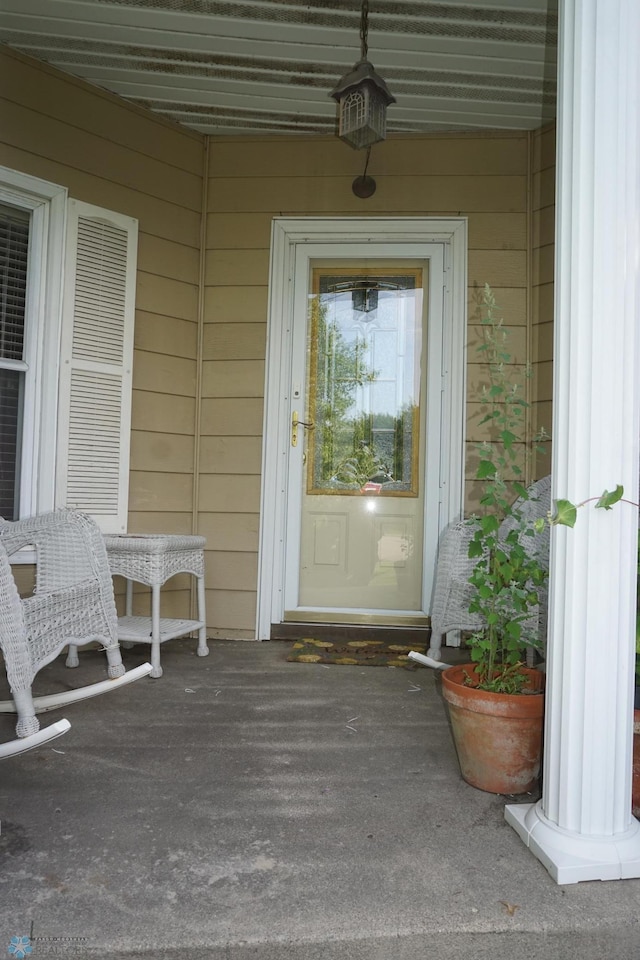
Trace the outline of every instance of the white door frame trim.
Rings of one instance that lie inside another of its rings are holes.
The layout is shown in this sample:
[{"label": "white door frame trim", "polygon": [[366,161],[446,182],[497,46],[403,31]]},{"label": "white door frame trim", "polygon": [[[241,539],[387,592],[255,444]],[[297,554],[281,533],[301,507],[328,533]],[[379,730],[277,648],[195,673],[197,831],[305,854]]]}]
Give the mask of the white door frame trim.
[{"label": "white door frame trim", "polygon": [[341,243],[370,243],[373,255],[376,246],[443,243],[445,247],[445,285],[443,291],[444,336],[442,382],[442,441],[440,476],[440,531],[462,515],[464,496],[465,383],[466,365],[467,277],[467,222],[465,218],[351,218],[274,218],[272,225],[265,386],[256,639],[268,641],[272,622],[280,622],[284,611],[284,547],[287,534],[285,500],[289,447],[289,420],[291,368],[291,336],[293,317],[293,287],[296,249],[299,244],[327,244],[327,256],[335,255],[332,247]]}]

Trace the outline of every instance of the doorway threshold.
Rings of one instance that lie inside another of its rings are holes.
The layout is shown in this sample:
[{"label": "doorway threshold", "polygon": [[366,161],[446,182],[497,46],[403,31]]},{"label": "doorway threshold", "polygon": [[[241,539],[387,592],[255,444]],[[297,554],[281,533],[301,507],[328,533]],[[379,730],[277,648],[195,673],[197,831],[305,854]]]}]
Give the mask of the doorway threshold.
[{"label": "doorway threshold", "polygon": [[294,641],[309,638],[320,640],[348,641],[353,640],[367,640],[387,642],[394,640],[402,644],[423,643],[429,639],[431,631],[430,626],[402,626],[370,625],[347,623],[303,622],[285,622],[271,625],[270,639]]}]

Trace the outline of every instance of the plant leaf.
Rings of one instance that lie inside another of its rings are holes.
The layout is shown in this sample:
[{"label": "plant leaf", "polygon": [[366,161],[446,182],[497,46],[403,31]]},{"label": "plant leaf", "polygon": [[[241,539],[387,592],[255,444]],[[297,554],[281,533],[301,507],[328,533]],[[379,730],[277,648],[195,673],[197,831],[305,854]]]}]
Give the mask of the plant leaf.
[{"label": "plant leaf", "polygon": [[496,472],[496,468],[495,464],[487,460],[481,460],[478,466],[476,477],[479,481],[494,476]]},{"label": "plant leaf", "polygon": [[554,525],[561,524],[573,528],[575,524],[577,516],[577,508],[575,504],[565,499],[554,501],[555,511],[549,522]]},{"label": "plant leaf", "polygon": [[596,508],[602,508],[607,510],[611,509],[613,504],[619,502],[623,495],[624,489],[622,485],[618,484],[615,490],[611,492],[605,490],[596,504]]},{"label": "plant leaf", "polygon": [[469,558],[473,558],[482,556],[483,552],[483,548],[482,543],[475,540],[471,540],[469,544],[468,554]]},{"label": "plant leaf", "polygon": [[498,531],[500,524],[498,519],[495,514],[488,514],[479,519],[483,535],[487,535]]}]

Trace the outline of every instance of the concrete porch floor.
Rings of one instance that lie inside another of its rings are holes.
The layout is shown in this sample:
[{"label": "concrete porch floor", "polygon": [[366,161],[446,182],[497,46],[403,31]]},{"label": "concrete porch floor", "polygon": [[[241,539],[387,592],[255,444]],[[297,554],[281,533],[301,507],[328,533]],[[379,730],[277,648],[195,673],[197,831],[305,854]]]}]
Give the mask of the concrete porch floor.
[{"label": "concrete porch floor", "polygon": [[[42,725],[66,715],[73,728],[63,737],[29,754],[3,761],[0,770],[0,956],[5,955],[12,936],[33,934],[32,960],[48,956],[146,960],[463,960],[570,960],[636,960],[640,955],[640,880],[558,887],[503,819],[504,798],[479,792],[461,781],[436,675],[431,670],[294,664],[284,661],[290,643],[212,642],[208,659],[197,659],[192,641],[177,641],[163,646],[164,676],[41,716]],[[36,694],[48,693],[104,678],[103,654],[80,651],[81,667],[69,673],[60,658],[36,678]],[[144,662],[145,648],[123,651],[127,668]],[[0,715],[0,740],[12,739],[14,717]],[[7,697],[4,676],[0,697]]]}]

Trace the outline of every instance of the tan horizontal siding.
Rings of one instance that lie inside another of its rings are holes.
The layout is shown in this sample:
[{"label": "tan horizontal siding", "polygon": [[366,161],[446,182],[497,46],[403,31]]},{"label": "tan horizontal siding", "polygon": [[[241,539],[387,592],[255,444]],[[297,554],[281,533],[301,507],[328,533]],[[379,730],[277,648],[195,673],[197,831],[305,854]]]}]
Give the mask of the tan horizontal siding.
[{"label": "tan horizontal siding", "polygon": [[272,223],[272,212],[224,213],[210,211],[207,216],[207,243],[209,252],[216,250],[269,249]]},{"label": "tan horizontal siding", "polygon": [[195,397],[196,391],[196,376],[197,372],[195,359],[188,359],[181,357],[167,355],[163,353],[153,353],[145,351],[135,351],[133,385],[136,390],[164,393],[182,397]]},{"label": "tan horizontal siding", "polygon": [[[555,239],[555,126],[550,126],[533,133],[532,166],[532,217],[531,236],[532,310],[532,430],[537,434],[542,427],[549,435],[551,431],[553,380],[553,346]],[[550,472],[550,444],[546,444],[548,455],[536,457],[535,476],[542,476]]]},{"label": "tan horizontal siding", "polygon": [[537,363],[541,362],[552,361],[553,357],[554,335],[554,326],[552,321],[543,323],[539,323],[535,325],[533,333],[533,361]]},{"label": "tan horizontal siding", "polygon": [[[538,433],[542,427],[548,435],[551,435],[552,427],[552,419],[553,407],[552,400],[548,400],[537,403],[535,410],[536,413],[535,428]],[[549,473],[551,468],[550,451],[549,449],[549,457],[543,457],[542,462],[547,468],[542,475]]]},{"label": "tan horizontal siding", "polygon": [[261,436],[263,423],[263,402],[261,398],[208,398],[204,397],[201,406],[201,436]]},{"label": "tan horizontal siding", "polygon": [[84,130],[103,137],[108,129],[110,140],[149,157],[158,158],[180,170],[200,175],[202,167],[202,137],[154,115],[145,109],[128,104],[116,96],[6,47],[0,61],[0,89],[6,99],[16,104],[37,109],[47,116],[75,126],[80,122]]},{"label": "tan horizontal siding", "polygon": [[132,470],[130,480],[129,505],[131,511],[140,512],[148,510],[158,513],[164,510],[171,512],[192,509],[193,487],[191,471],[183,473],[175,472],[142,471]]},{"label": "tan horizontal siding", "polygon": [[[527,326],[527,292],[526,287],[509,288],[493,285],[492,289],[496,302],[496,316],[502,319],[507,327]],[[478,282],[474,287],[468,289],[468,312],[469,324],[477,324],[485,314],[482,299],[484,291],[484,285]],[[469,355],[469,359],[472,363],[475,359]]]},{"label": "tan horizontal siding", "polygon": [[533,137],[533,159],[532,163],[534,171],[555,168],[556,160],[556,132],[555,123],[547,126],[535,131]]},{"label": "tan horizontal siding", "polygon": [[552,360],[536,363],[534,370],[534,381],[536,385],[537,396],[542,400],[552,399],[553,375],[553,364]]},{"label": "tan horizontal siding", "polygon": [[203,393],[209,398],[252,397],[262,397],[264,393],[264,384],[265,364],[264,360],[221,360],[219,361],[206,361],[203,365]]},{"label": "tan horizontal siding", "polygon": [[[210,253],[217,250],[224,251],[263,250],[268,254],[273,216],[270,211],[257,213],[209,213],[207,220],[207,234]],[[493,249],[498,250],[525,250],[527,241],[527,220],[525,211],[503,213],[493,211],[489,213],[475,213],[469,222],[469,250]],[[452,215],[457,215],[457,211],[448,211]]]},{"label": "tan horizontal siding", "polygon": [[554,284],[551,282],[534,286],[533,295],[533,310],[536,321],[542,323],[553,322],[554,312]]},{"label": "tan horizontal siding", "polygon": [[198,534],[206,538],[208,549],[232,552],[237,551],[253,551],[257,554],[259,534],[259,515],[257,511],[252,513],[244,511],[237,513],[209,512],[200,510],[198,521]]},{"label": "tan horizontal siding", "polygon": [[[488,175],[500,176],[521,175],[526,165],[527,135],[483,136],[464,134],[429,137],[429,149],[425,151],[425,139],[420,137],[390,136],[386,142],[377,145],[371,155],[369,171],[374,177],[383,176],[410,177]],[[241,178],[254,177],[293,177],[323,178],[339,176],[355,176],[361,172],[362,154],[352,151],[334,137],[294,138],[266,138],[243,138],[242,148],[238,150],[238,141],[216,141],[213,174],[219,177]]]},{"label": "tan horizontal siding", "polygon": [[198,247],[200,234],[200,216],[197,212],[181,207],[178,197],[175,201],[163,200],[96,176],[92,173],[78,170],[56,163],[45,157],[6,145],[3,141],[3,130],[0,124],[0,163],[5,166],[68,187],[71,197],[137,218],[143,231]]},{"label": "tan horizontal siding", "polygon": [[207,591],[208,619],[215,622],[214,628],[210,631],[210,635],[215,638],[253,638],[255,634],[256,612],[256,592],[247,590],[220,590],[211,588]]},{"label": "tan horizontal siding", "polygon": [[136,315],[134,338],[135,348],[153,353],[167,353],[171,356],[193,359],[197,355],[198,333],[198,328],[195,322],[169,316],[137,310]]},{"label": "tan horizontal siding", "polygon": [[522,251],[526,250],[527,242],[527,219],[525,211],[502,213],[497,212],[485,213],[475,213],[468,221],[468,242],[470,251],[513,250]]},{"label": "tan horizontal siding", "polygon": [[555,194],[555,168],[547,168],[538,172],[534,172],[532,180],[532,195],[533,209],[539,209],[544,207],[553,206]]},{"label": "tan horizontal siding", "polygon": [[203,354],[203,360],[245,360],[252,361],[265,359],[267,330],[266,313],[260,323],[246,322],[235,323],[226,321],[234,314],[230,312],[227,316],[227,320],[214,323],[206,324],[204,333]]},{"label": "tan horizontal siding", "polygon": [[229,512],[233,513],[248,512],[257,512],[259,508],[260,492],[260,477],[256,475],[202,474],[200,482],[200,499],[201,509],[207,512]]},{"label": "tan horizontal siding", "polygon": [[178,511],[174,512],[164,511],[156,513],[152,511],[130,511],[129,518],[129,532],[134,533],[155,533],[161,531],[167,534],[190,535],[192,527],[192,515],[190,511]]},{"label": "tan horizontal siding", "polygon": [[532,249],[554,243],[555,239],[555,206],[551,205],[533,211],[532,220]]},{"label": "tan horizontal siding", "polygon": [[202,436],[200,442],[200,468],[203,473],[228,474],[249,474],[260,475],[261,471],[262,447],[262,439],[258,436]]},{"label": "tan horizontal siding", "polygon": [[[268,286],[259,287],[247,287],[243,286],[231,287],[206,287],[204,295],[206,324],[204,333],[206,345],[207,337],[219,335],[210,329],[210,324],[225,323],[250,323],[259,325],[261,329],[260,339],[265,343],[267,332],[267,314]],[[213,359],[206,348],[203,356]]]},{"label": "tan horizontal siding", "polygon": [[156,432],[148,432],[132,431],[131,460],[131,469],[151,473],[190,473],[193,467],[194,451],[194,436]]},{"label": "tan horizontal siding", "polygon": [[542,246],[535,247],[532,252],[532,269],[533,275],[537,280],[538,285],[546,283],[552,283],[554,279],[554,267],[555,245],[553,242]]},{"label": "tan horizontal siding", "polygon": [[[268,288],[266,284],[257,286],[245,285],[239,285],[235,287],[221,286],[215,287],[207,286],[205,290],[205,316],[207,323],[205,331],[205,342],[207,337],[215,335],[210,328],[210,324],[221,323],[244,323],[259,324],[262,328],[262,339],[266,339],[266,320],[268,296]],[[205,357],[209,356],[205,349]]]},{"label": "tan horizontal siding", "polygon": [[141,156],[136,150],[115,143],[111,140],[106,125],[101,136],[91,133],[76,124],[62,122],[43,113],[39,105],[31,109],[4,99],[1,111],[3,141],[8,146],[23,150],[34,155],[41,155],[45,143],[47,158],[71,170],[88,171],[102,179],[164,200],[169,180],[174,180],[171,192],[182,198],[182,206],[199,213],[201,206],[201,176],[186,172],[148,155],[140,162]]},{"label": "tan horizontal siding", "polygon": [[506,251],[502,250],[489,249],[487,250],[470,250],[468,257],[468,280],[470,285],[476,284],[481,285],[489,283],[492,288],[497,286],[522,288],[526,287],[527,277],[527,258],[525,250]]},{"label": "tan horizontal siding", "polygon": [[161,314],[178,319],[184,319],[196,322],[198,313],[198,293],[197,274],[192,282],[179,281],[172,278],[138,271],[137,292],[136,302],[140,309],[152,313]]},{"label": "tan horizontal siding", "polygon": [[190,436],[194,436],[195,408],[195,400],[190,397],[173,396],[170,392],[152,392],[135,390],[132,399],[132,430],[149,431],[167,433],[182,433]]},{"label": "tan horizontal siding", "polygon": [[257,578],[257,555],[253,552],[231,552],[209,551],[207,557],[206,581],[208,586],[220,590],[243,591],[255,585]]},{"label": "tan horizontal siding", "polygon": [[[432,215],[449,210],[480,211],[523,211],[526,201],[526,176],[485,176],[377,177],[378,188],[371,200],[369,212],[381,212],[390,209],[401,215]],[[363,201],[353,195],[351,188],[353,176],[345,177],[319,177],[314,180],[305,176],[259,178],[211,178],[209,186],[210,208],[230,212],[297,210],[307,210],[309,214],[325,214],[342,208],[342,215],[361,214]]]},{"label": "tan horizontal siding", "polygon": [[140,232],[138,247],[138,268],[148,274],[192,283],[199,273],[199,252],[197,248],[176,242],[172,239],[168,239]]},{"label": "tan horizontal siding", "polygon": [[237,250],[229,249],[217,249],[208,251],[206,261],[206,272],[207,282],[214,286],[235,286],[243,284],[250,278],[252,285],[268,285],[269,255],[269,249],[241,248]]}]

